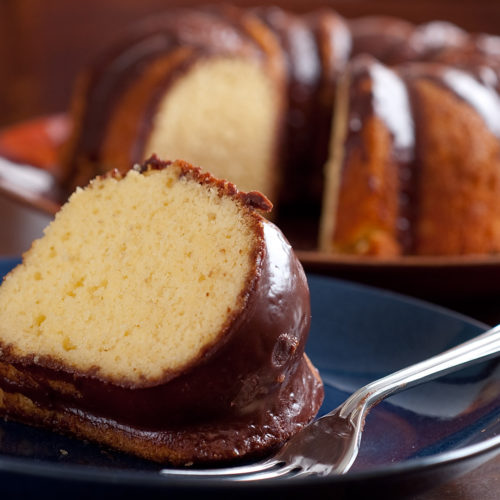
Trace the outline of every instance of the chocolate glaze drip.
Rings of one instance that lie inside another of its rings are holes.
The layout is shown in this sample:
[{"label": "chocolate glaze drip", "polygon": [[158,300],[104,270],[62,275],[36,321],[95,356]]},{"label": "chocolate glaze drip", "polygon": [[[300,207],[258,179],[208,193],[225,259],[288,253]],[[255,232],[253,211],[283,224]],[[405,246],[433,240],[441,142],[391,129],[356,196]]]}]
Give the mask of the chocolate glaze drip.
[{"label": "chocolate glaze drip", "polygon": [[[151,61],[183,47],[191,52],[153,88],[143,115],[137,118],[137,134],[130,149],[131,161],[140,160],[152,126],[158,103],[172,83],[200,59],[219,53],[245,53],[265,62],[269,59],[261,37],[247,27],[256,16],[270,28],[266,35],[279,41],[288,70],[286,124],[279,162],[284,168],[278,210],[283,222],[297,214],[319,217],[323,185],[323,167],[328,154],[334,95],[338,78],[350,56],[365,53],[375,56],[384,64],[396,65],[392,69],[374,64],[370,75],[373,85],[372,99],[366,106],[366,115],[375,114],[383,120],[393,135],[394,156],[399,164],[401,191],[398,237],[404,253],[412,253],[413,245],[410,227],[416,216],[413,207],[417,194],[419,153],[418,136],[411,125],[418,113],[413,81],[417,78],[424,78],[448,89],[478,112],[493,133],[498,136],[500,132],[498,93],[500,89],[500,38],[482,34],[469,34],[450,23],[438,21],[417,25],[389,17],[365,17],[346,22],[328,8],[299,17],[277,8],[262,8],[248,10],[215,8],[184,11],[179,17],[176,11],[139,29],[121,47],[99,63],[91,79],[89,108],[86,112],[85,125],[87,138],[76,149],[81,159],[98,160],[100,149],[108,147],[105,138],[107,125],[121,94]],[[430,62],[451,67],[432,69]],[[354,130],[347,142],[354,141]],[[277,123],[277,131],[283,128]]]},{"label": "chocolate glaze drip", "polygon": [[314,97],[320,85],[321,65],[320,56],[317,42],[312,31],[304,17],[291,14],[277,7],[261,7],[254,11],[278,37],[286,60],[288,87],[287,85],[286,138],[287,147],[283,152],[284,174],[287,180],[287,188],[282,194],[281,198],[282,203],[288,203],[307,193],[307,185],[310,181],[307,165],[310,161],[309,156],[314,147],[315,130],[312,125],[315,121],[317,111],[314,104]]},{"label": "chocolate glaze drip", "polygon": [[500,138],[500,99],[496,90],[488,85],[486,85],[474,78],[474,76],[462,71],[452,68],[448,68],[442,72],[442,82],[457,95],[464,100],[478,112],[494,135]]},{"label": "chocolate glaze drip", "polygon": [[[495,136],[500,137],[500,38],[482,34],[469,34],[449,23],[438,21],[415,26],[402,20],[384,17],[368,17],[351,21],[350,26],[353,34],[354,54],[367,53],[377,57],[382,63],[395,65],[391,69],[385,66],[372,64],[372,68],[383,68],[370,72],[373,102],[361,97],[354,97],[352,103],[364,118],[373,114],[382,119],[393,137],[395,155],[399,166],[401,190],[398,226],[398,238],[403,254],[416,252],[415,222],[418,218],[420,165],[426,154],[420,137],[424,123],[421,116],[419,82],[426,81],[445,89],[474,109]],[[356,138],[356,131],[351,130],[347,143],[348,149],[363,147],[362,141]],[[388,83],[388,75],[394,84],[397,79],[406,90],[407,98],[401,101],[401,94],[394,85]],[[412,141],[403,140],[410,128],[416,129],[411,131]],[[359,92],[354,85],[352,93]],[[355,119],[353,123],[365,123]],[[406,143],[409,147],[400,147]]]},{"label": "chocolate glaze drip", "polygon": [[399,180],[399,214],[395,231],[404,252],[409,252],[413,246],[412,223],[415,215],[413,209],[416,194],[415,147],[415,134],[411,102],[409,93],[404,80],[395,72],[368,56],[359,56],[353,60],[351,69],[350,98],[348,121],[348,130],[345,142],[346,158],[354,151],[365,148],[365,142],[361,139],[362,128],[368,117],[375,115],[382,120],[392,135],[393,140],[392,157],[398,163]]},{"label": "chocolate glaze drip", "polygon": [[400,68],[400,72],[408,81],[427,80],[451,92],[474,109],[495,136],[500,137],[500,97],[497,90],[498,82],[498,76],[494,68],[489,68],[476,64],[472,58],[469,60],[463,59],[460,64],[452,66],[440,63],[424,63],[407,65]]},{"label": "chocolate glaze drip", "polygon": [[315,200],[320,200],[323,192],[323,169],[328,157],[335,98],[338,78],[344,70],[351,54],[352,39],[351,34],[345,21],[333,11],[326,9],[322,9],[307,15],[306,19],[315,37],[319,49],[321,64],[321,71],[319,84],[314,103],[315,109],[313,120],[309,125],[315,136],[314,148],[309,160],[311,166],[309,170],[310,181],[310,199]]},{"label": "chocolate glaze drip", "polygon": [[396,222],[398,238],[403,252],[412,252],[414,241],[412,230],[415,213],[417,175],[415,157],[415,132],[413,115],[411,108],[410,95],[403,79],[390,69],[378,64],[371,65],[370,75],[372,79],[373,107],[375,114],[384,120],[393,137],[393,152],[399,168],[399,214]]},{"label": "chocolate glaze drip", "polygon": [[394,151],[400,162],[408,162],[412,159],[415,142],[413,122],[411,113],[409,96],[403,79],[390,69],[378,63],[369,64],[369,72],[372,82],[373,107],[376,114],[382,119],[393,135],[394,145]]},{"label": "chocolate glaze drip", "polygon": [[[258,453],[281,442],[313,418],[320,406],[323,395],[322,385],[303,355],[310,323],[309,291],[303,269],[281,232],[271,223],[263,220],[261,228],[264,244],[245,310],[237,318],[223,339],[194,365],[175,378],[151,387],[132,389],[119,386],[92,376],[38,366],[35,361],[13,364],[20,376],[0,378],[0,387],[8,392],[21,392],[41,406],[98,425],[105,425],[141,439],[174,448],[184,460],[230,459],[241,455]],[[67,383],[71,390],[61,390],[57,384]]]},{"label": "chocolate glaze drip", "polygon": [[[447,47],[440,51],[427,52],[429,62],[410,62],[390,68],[366,56],[359,56],[353,60],[347,137],[346,142],[346,155],[366,147],[359,132],[368,117],[375,115],[383,121],[393,138],[392,154],[398,164],[400,192],[399,201],[399,215],[396,229],[402,253],[413,253],[415,249],[415,221],[418,216],[419,178],[421,155],[425,154],[419,136],[419,128],[415,126],[421,122],[418,85],[419,81],[428,81],[445,89],[473,108],[496,137],[500,137],[499,58],[494,55],[490,57],[480,45],[481,37],[471,36],[467,48]],[[494,37],[490,40],[489,51],[495,55],[495,48],[500,49],[500,42]],[[462,40],[462,34],[458,33],[457,40]]]},{"label": "chocolate glaze drip", "polygon": [[445,49],[461,48],[469,41],[469,36],[465,31],[449,22],[439,21],[434,21],[418,25],[414,25],[404,20],[387,16],[368,16],[362,18],[351,20],[350,25],[353,37],[353,55],[369,54],[385,64],[393,65],[411,61],[423,61],[431,59]]},{"label": "chocolate glaze drip", "polygon": [[470,34],[461,38],[460,43],[443,45],[440,50],[430,55],[427,59],[431,64],[416,65],[407,69],[414,77],[421,77],[429,79],[446,88],[473,107],[483,119],[493,133],[498,136],[499,131],[498,112],[498,94],[500,90],[500,37],[483,34]]}]

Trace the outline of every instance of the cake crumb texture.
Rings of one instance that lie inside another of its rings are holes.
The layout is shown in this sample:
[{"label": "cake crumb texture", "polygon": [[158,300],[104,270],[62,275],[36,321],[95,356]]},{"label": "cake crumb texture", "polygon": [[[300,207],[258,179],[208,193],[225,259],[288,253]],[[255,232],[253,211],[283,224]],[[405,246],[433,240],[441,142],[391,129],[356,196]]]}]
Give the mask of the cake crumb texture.
[{"label": "cake crumb texture", "polygon": [[152,131],[144,153],[145,158],[154,153],[161,157],[183,158],[194,164],[201,164],[217,177],[230,180],[245,191],[258,190],[269,196],[273,191],[275,173],[272,167],[274,156],[275,102],[279,99],[274,88],[260,66],[253,61],[245,61],[232,57],[200,61],[185,77],[176,81],[161,100],[155,115]]},{"label": "cake crumb texture", "polygon": [[223,196],[216,185],[203,184],[186,175],[182,167],[174,163],[166,168],[142,173],[132,170],[123,178],[110,176],[95,179],[87,188],[77,190],[46,230],[43,238],[34,242],[20,266],[6,277],[0,289],[0,343],[8,355],[95,376],[128,387],[151,385],[159,380],[166,381],[196,361],[225,334],[229,322],[245,305],[245,291],[251,278],[257,250],[258,217],[247,217],[250,209],[235,197]]}]

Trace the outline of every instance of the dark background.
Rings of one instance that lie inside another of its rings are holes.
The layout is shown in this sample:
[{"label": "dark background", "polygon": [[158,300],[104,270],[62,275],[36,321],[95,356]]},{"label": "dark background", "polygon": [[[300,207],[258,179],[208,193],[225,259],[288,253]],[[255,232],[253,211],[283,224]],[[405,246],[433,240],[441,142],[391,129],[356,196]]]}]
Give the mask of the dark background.
[{"label": "dark background", "polygon": [[[74,78],[81,66],[92,59],[99,50],[114,40],[126,26],[141,17],[156,13],[170,6],[198,5],[201,1],[137,0],[0,0],[0,127],[22,121],[31,117],[63,111],[67,108]],[[334,8],[347,17],[372,14],[394,15],[416,22],[438,19],[447,19],[470,31],[483,31],[491,33],[500,33],[500,1],[490,0],[413,0],[340,0],[327,2],[318,0],[284,0],[276,2],[260,2],[262,4],[279,4],[291,10],[299,12],[327,5]],[[239,5],[255,5],[259,2],[239,0],[231,3]]]}]

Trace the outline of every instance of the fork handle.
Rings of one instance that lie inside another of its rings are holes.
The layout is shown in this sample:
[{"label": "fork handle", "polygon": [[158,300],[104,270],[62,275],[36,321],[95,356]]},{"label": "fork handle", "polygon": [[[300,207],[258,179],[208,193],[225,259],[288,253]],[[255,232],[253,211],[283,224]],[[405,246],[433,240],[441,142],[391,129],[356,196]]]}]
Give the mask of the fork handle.
[{"label": "fork handle", "polygon": [[368,384],[351,395],[342,407],[339,415],[346,418],[355,414],[364,413],[372,407],[390,395],[412,387],[423,382],[434,379],[445,374],[453,372],[470,365],[495,357],[500,351],[500,325],[497,325],[479,336],[428,359],[405,368]]}]

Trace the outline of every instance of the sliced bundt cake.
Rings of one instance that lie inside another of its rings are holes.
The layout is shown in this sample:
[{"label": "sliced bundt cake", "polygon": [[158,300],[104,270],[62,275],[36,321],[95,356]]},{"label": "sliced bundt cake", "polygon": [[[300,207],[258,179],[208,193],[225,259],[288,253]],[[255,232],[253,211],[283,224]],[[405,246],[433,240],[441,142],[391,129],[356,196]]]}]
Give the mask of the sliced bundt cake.
[{"label": "sliced bundt cake", "polygon": [[0,289],[0,413],[19,420],[73,434],[154,460],[183,463],[231,459],[261,453],[278,445],[312,419],[322,401],[322,385],[317,373],[303,353],[310,322],[309,294],[303,269],[280,231],[255,211],[271,209],[269,201],[257,192],[241,193],[231,183],[220,181],[183,162],[163,163],[153,159],[123,175],[116,172],[96,179],[89,186],[74,193],[40,240],[36,240],[18,267],[6,277]]},{"label": "sliced bundt cake", "polygon": [[385,256],[491,253],[499,252],[497,200],[499,129],[496,122],[500,85],[500,37],[469,33],[450,23],[437,20],[419,25],[391,17],[365,17],[347,21],[329,8],[298,15],[273,6],[250,9],[214,7],[168,11],[154,20],[139,24],[128,38],[89,69],[75,93],[73,119],[76,124],[65,154],[65,184],[71,187],[85,183],[95,175],[115,167],[124,173],[133,162],[143,161],[151,153],[188,159],[248,190],[260,190],[279,207],[274,216],[287,233],[308,249],[316,248],[317,225],[320,219],[319,249],[330,252]]}]

